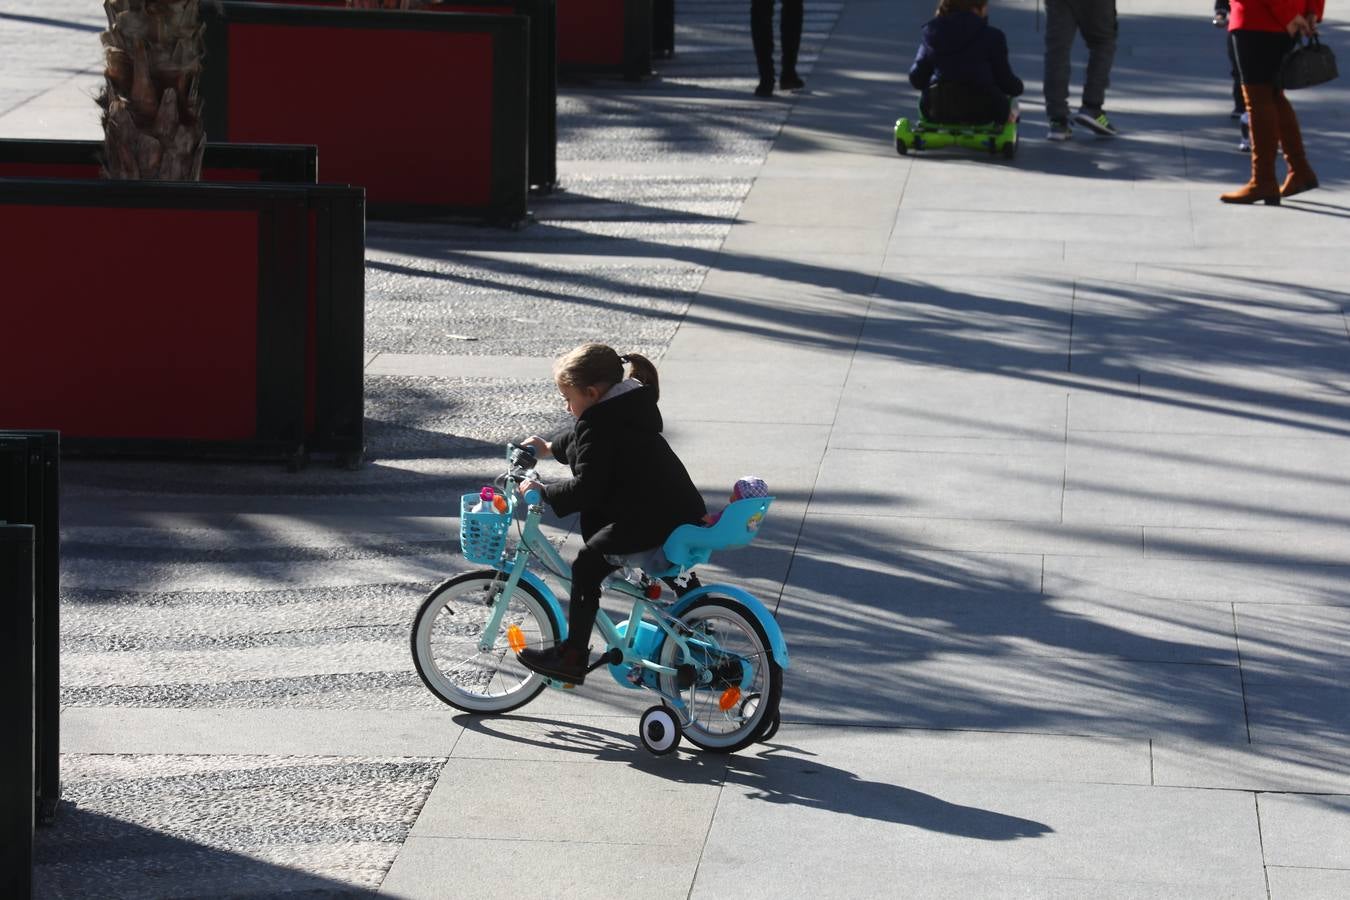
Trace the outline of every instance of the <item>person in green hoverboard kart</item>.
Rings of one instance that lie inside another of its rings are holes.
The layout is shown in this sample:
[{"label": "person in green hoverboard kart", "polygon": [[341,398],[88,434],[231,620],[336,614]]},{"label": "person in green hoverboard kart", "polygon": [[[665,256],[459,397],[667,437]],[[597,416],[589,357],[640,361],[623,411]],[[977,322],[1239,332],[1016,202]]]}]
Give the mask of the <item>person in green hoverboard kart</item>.
[{"label": "person in green hoverboard kart", "polygon": [[935,17],[923,26],[921,44],[908,76],[912,85],[920,91],[921,121],[912,127],[904,118],[896,124],[897,151],[954,144],[1001,151],[1010,156],[1016,145],[1017,108],[1014,98],[1023,93],[1024,85],[1011,68],[1006,37],[1001,30],[988,24],[989,0],[940,0]]}]

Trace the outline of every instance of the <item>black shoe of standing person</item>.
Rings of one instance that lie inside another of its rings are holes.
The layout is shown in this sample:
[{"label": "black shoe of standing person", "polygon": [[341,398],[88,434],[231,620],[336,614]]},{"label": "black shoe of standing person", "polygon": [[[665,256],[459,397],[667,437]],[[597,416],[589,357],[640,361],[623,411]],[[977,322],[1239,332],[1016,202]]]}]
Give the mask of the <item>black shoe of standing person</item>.
[{"label": "black shoe of standing person", "polygon": [[788,91],[798,91],[805,88],[805,82],[798,75],[795,71],[786,71],[781,76],[779,80],[779,85],[780,89]]},{"label": "black shoe of standing person", "polygon": [[556,680],[577,685],[583,684],[589,660],[589,653],[565,643],[544,649],[526,648],[518,654],[519,661],[527,668],[537,673]]},{"label": "black shoe of standing person", "polygon": [[760,81],[754,91],[754,96],[763,98],[772,97],[774,93],[774,83],[772,79]]}]

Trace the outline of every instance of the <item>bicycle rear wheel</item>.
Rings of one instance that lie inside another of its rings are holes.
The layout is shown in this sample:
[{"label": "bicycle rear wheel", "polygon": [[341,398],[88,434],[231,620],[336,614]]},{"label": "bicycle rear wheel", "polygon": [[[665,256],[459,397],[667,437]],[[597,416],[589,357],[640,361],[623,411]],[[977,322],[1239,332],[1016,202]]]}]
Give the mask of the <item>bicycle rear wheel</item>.
[{"label": "bicycle rear wheel", "polygon": [[661,665],[673,668],[688,664],[694,667],[693,683],[681,690],[677,676],[661,676],[662,691],[680,696],[686,705],[691,719],[684,727],[684,737],[704,750],[722,753],[734,752],[756,741],[767,721],[777,713],[782,687],[782,668],[773,660],[768,639],[756,616],[743,604],[733,599],[713,596],[698,599],[680,617],[693,633],[686,638],[691,650],[687,657],[674,640],[665,640],[661,652]]},{"label": "bicycle rear wheel", "polygon": [[557,641],[558,627],[551,609],[532,586],[523,582],[518,583],[488,651],[481,650],[480,642],[494,607],[500,599],[506,576],[490,569],[452,577],[429,594],[416,615],[411,634],[411,648],[417,671],[426,686],[445,703],[467,712],[500,713],[521,707],[539,694],[545,686],[542,677],[521,665],[507,638],[509,630],[522,645],[538,648],[551,646]]}]

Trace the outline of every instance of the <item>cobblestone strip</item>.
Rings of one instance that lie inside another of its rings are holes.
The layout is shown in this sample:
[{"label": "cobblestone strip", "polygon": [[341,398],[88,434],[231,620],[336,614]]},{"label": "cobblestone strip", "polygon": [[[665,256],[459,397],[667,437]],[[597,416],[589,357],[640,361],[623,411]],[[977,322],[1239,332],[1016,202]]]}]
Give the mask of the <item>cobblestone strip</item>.
[{"label": "cobblestone strip", "polygon": [[311,757],[300,759],[259,756],[110,756],[66,755],[62,761],[64,807],[59,828],[40,830],[35,871],[35,897],[151,898],[239,894],[258,896],[308,892],[326,897],[375,889],[399,850],[443,765],[443,760]]}]

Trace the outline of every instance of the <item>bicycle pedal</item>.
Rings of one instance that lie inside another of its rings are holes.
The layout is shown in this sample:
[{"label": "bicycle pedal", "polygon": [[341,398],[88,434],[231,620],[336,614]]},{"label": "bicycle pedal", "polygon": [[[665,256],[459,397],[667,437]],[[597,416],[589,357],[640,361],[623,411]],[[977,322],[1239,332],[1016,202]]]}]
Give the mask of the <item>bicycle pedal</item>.
[{"label": "bicycle pedal", "polygon": [[586,670],[588,674],[605,665],[617,665],[623,661],[623,652],[618,648],[612,648],[600,656],[594,663],[590,664]]}]

